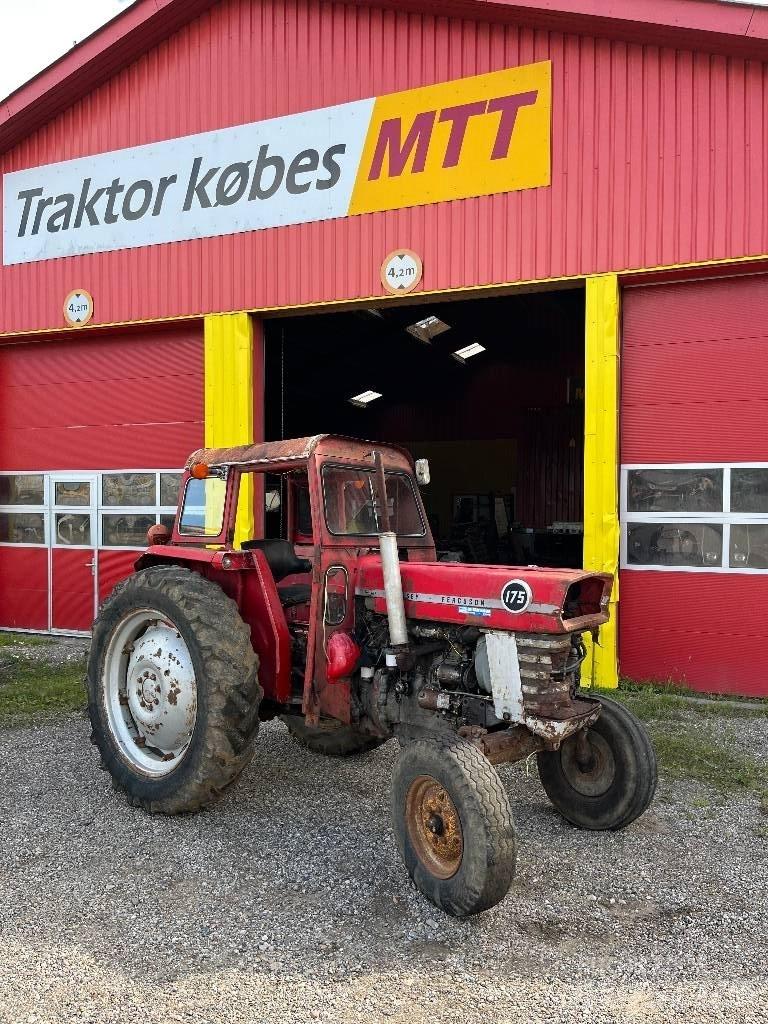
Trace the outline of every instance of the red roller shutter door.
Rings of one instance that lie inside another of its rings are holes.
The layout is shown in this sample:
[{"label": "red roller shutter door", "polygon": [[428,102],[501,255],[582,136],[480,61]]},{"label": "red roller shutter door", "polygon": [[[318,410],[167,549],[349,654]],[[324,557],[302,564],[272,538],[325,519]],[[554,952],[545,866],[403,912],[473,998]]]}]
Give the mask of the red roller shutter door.
[{"label": "red roller shutter door", "polygon": [[[621,465],[768,463],[768,279],[764,276],[745,277],[626,289],[623,298],[621,421]],[[671,680],[705,691],[768,695],[768,572],[733,572],[726,549],[722,571],[621,569],[619,669],[624,676],[638,680]]]},{"label": "red roller shutter door", "polygon": [[[6,345],[0,349],[0,471],[66,473],[73,478],[93,470],[176,469],[183,465],[189,452],[204,444],[202,327],[197,323],[168,329],[68,337],[63,340]],[[87,594],[89,551],[0,544],[0,626],[46,630],[49,623],[49,573],[54,585],[50,600],[54,629],[88,629],[93,605]],[[100,600],[131,568],[136,552],[106,548],[97,553]],[[51,503],[47,538],[55,528],[55,511]],[[98,512],[93,513],[93,534],[98,529]],[[98,508],[98,495],[93,493],[93,507]]]}]

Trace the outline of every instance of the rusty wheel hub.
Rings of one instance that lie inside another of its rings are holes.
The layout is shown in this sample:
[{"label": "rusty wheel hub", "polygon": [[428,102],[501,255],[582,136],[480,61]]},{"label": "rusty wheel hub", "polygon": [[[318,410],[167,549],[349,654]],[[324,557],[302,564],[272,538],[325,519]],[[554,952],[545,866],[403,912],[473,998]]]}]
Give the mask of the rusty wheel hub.
[{"label": "rusty wheel hub", "polygon": [[436,877],[447,880],[459,870],[463,853],[463,835],[460,817],[447,790],[432,776],[422,775],[414,779],[407,792],[405,817],[408,833],[415,852],[426,868]]},{"label": "rusty wheel hub", "polygon": [[615,760],[611,748],[603,736],[593,730],[582,730],[579,734],[567,740],[561,747],[561,764],[565,777],[573,788],[580,794],[590,797],[602,796],[612,785],[616,772]]}]

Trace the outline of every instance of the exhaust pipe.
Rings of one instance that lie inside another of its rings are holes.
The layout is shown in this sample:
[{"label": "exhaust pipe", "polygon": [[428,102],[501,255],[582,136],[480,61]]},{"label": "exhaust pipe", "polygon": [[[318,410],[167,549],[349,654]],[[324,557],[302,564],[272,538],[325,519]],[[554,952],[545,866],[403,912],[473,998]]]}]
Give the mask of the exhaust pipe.
[{"label": "exhaust pipe", "polygon": [[379,520],[384,529],[378,535],[383,571],[384,587],[391,647],[404,649],[408,644],[408,638],[396,533],[390,530],[389,513],[386,488],[386,481],[381,453],[377,451],[374,454],[380,510]]},{"label": "exhaust pipe", "polygon": [[389,629],[390,642],[393,647],[403,647],[408,644],[408,638],[396,534],[390,531],[379,534],[379,541],[383,570],[385,596]]}]

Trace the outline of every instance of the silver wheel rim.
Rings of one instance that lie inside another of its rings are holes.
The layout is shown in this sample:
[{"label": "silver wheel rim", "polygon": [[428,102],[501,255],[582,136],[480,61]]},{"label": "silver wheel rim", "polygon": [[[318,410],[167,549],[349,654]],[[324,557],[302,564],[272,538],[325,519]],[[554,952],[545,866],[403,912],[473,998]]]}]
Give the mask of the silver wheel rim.
[{"label": "silver wheel rim", "polygon": [[163,777],[175,770],[189,749],[197,718],[197,689],[194,668],[189,650],[179,631],[171,621],[154,609],[138,609],[125,616],[112,634],[105,655],[102,680],[105,708],[108,725],[122,757],[134,770],[151,777]]}]

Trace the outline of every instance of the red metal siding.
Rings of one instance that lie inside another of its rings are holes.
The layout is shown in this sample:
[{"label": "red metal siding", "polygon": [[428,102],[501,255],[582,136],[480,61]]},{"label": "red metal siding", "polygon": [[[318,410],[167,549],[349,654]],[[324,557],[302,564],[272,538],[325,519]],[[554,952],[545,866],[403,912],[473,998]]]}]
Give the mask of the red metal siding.
[{"label": "red metal siding", "polygon": [[203,444],[203,348],[201,328],[198,324],[161,332],[69,337],[65,342],[52,341],[0,347],[0,470],[67,470],[72,469],[177,468],[185,463],[188,453]]},{"label": "red metal siding", "polygon": [[73,287],[87,287],[95,296],[97,323],[234,309],[299,304],[380,294],[379,263],[388,250],[406,244],[423,255],[425,291],[768,253],[768,151],[764,116],[766,67],[759,62],[470,19],[296,0],[223,0],[18,145],[2,159],[1,170],[13,170],[415,87],[549,58],[553,63],[552,186],[515,193],[230,236],[4,268],[0,274],[0,330],[10,332],[60,326],[62,297]]},{"label": "red metal siding", "polygon": [[[768,277],[750,277],[626,290],[623,302],[621,430],[621,464],[644,463],[767,461],[768,451]],[[768,641],[764,611],[768,603],[768,575],[623,570],[620,579],[619,652],[621,674],[636,680],[672,680],[703,690],[768,696]]]}]

